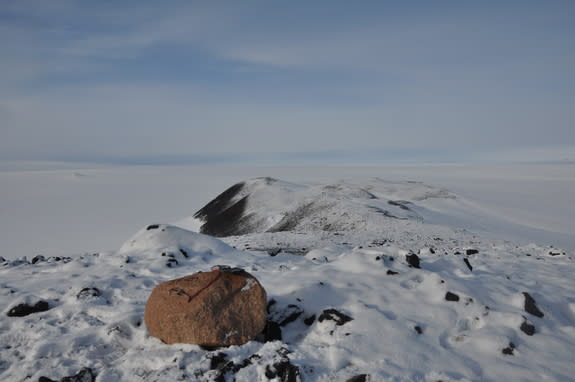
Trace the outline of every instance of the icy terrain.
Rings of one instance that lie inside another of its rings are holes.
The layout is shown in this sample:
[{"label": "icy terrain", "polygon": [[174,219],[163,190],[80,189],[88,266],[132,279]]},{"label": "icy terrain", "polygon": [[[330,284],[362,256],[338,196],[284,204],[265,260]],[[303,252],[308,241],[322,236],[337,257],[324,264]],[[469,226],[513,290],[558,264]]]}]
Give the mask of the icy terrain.
[{"label": "icy terrain", "polygon": [[[77,380],[116,381],[267,381],[363,381],[574,381],[575,327],[575,262],[571,251],[540,244],[523,244],[486,237],[457,224],[499,221],[451,190],[411,181],[390,181],[377,178],[319,183],[297,183],[268,178],[244,180],[198,211],[195,216],[181,220],[182,226],[225,236],[219,239],[169,224],[147,224],[117,250],[56,257],[43,256],[0,260],[0,381],[58,380],[75,375]],[[166,345],[149,335],[142,321],[145,301],[156,284],[222,264],[241,267],[257,277],[268,292],[269,319],[281,328],[281,338],[262,338],[242,346],[210,350],[191,345]],[[204,223],[226,221],[225,232],[217,232],[218,223],[202,227]]]}]

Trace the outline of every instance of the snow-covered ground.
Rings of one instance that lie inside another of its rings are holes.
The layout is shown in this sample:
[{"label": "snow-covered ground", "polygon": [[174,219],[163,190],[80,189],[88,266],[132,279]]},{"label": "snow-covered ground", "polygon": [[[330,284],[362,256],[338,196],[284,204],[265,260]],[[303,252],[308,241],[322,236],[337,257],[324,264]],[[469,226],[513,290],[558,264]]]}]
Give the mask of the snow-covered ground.
[{"label": "snow-covered ground", "polygon": [[[237,380],[248,381],[282,380],[280,370],[299,370],[301,381],[362,381],[575,381],[575,280],[575,237],[572,220],[575,215],[575,165],[556,165],[472,166],[395,166],[328,168],[223,168],[219,167],[62,169],[0,172],[0,231],[4,263],[0,263],[0,380],[21,381],[95,375],[95,381]],[[220,264],[242,267],[258,278],[269,294],[269,318],[281,324],[283,339],[209,351],[193,345],[165,345],[148,334],[142,319],[146,299],[156,284]],[[262,186],[262,180],[248,180],[247,192],[253,195],[250,212],[267,215],[248,234],[218,239],[183,229],[200,227],[192,215],[232,184],[262,175],[282,179],[278,195]],[[322,197],[318,214],[304,217],[301,224],[289,224],[290,232],[264,232],[281,222],[282,206],[297,206]],[[36,305],[43,311],[20,317],[13,316],[20,304]]]}]

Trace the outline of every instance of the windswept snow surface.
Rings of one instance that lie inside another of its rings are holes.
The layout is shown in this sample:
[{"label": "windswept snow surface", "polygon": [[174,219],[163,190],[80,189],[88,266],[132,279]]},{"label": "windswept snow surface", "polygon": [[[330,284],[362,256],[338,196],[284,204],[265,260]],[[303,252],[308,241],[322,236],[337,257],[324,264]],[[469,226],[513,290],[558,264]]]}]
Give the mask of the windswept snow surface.
[{"label": "windswept snow surface", "polygon": [[[381,179],[296,183],[261,178],[243,181],[244,186],[227,201],[232,203],[247,197],[241,216],[251,216],[248,233],[219,239],[172,225],[150,223],[114,251],[89,252],[67,257],[40,257],[0,262],[0,380],[15,381],[49,379],[60,380],[89,368],[98,381],[250,381],[287,380],[275,375],[288,362],[298,369],[301,381],[344,381],[360,375],[371,381],[575,381],[575,281],[575,259],[571,251],[540,244],[517,243],[479,234],[455,223],[502,222],[451,190],[411,181],[390,181]],[[164,281],[211,269],[215,264],[242,267],[259,279],[269,295],[269,318],[280,324],[283,339],[267,342],[253,341],[243,345],[209,351],[190,344],[167,345],[149,335],[142,320],[145,303],[154,286]],[[298,214],[286,230],[272,229],[304,203],[319,203],[313,214]],[[34,305],[46,302],[49,309],[23,316],[14,316],[22,304]],[[184,225],[199,224],[196,218],[182,219]]]}]

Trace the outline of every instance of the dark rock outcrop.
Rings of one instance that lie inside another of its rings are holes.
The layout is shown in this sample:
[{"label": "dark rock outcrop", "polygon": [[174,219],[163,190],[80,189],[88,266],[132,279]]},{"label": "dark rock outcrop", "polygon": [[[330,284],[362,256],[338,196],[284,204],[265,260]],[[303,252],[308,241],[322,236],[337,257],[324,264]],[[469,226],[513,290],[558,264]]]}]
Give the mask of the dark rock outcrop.
[{"label": "dark rock outcrop", "polygon": [[445,296],[445,300],[455,302],[459,301],[459,299],[460,299],[458,295],[454,293],[448,291]]},{"label": "dark rock outcrop", "polygon": [[282,331],[280,325],[276,322],[269,320],[267,320],[266,325],[263,332],[263,341],[266,342],[274,341],[276,340],[281,341],[282,339]]},{"label": "dark rock outcrop", "polygon": [[7,316],[12,317],[23,317],[35,313],[47,311],[50,309],[48,302],[41,300],[33,305],[28,304],[24,303],[18,305],[12,308],[8,311]]},{"label": "dark rock outcrop", "polygon": [[514,352],[515,346],[513,342],[510,342],[507,348],[502,349],[502,354],[507,355],[514,355]]},{"label": "dark rock outcrop", "polygon": [[537,317],[542,318],[544,317],[544,313],[538,308],[535,301],[532,296],[528,293],[527,292],[523,292],[524,298],[525,296],[524,309],[525,311]]},{"label": "dark rock outcrop", "polygon": [[[70,376],[65,377],[60,380],[60,382],[94,382],[96,379],[96,374],[89,368],[82,368],[77,374]],[[43,376],[41,376],[37,382],[58,382],[51,379]]]},{"label": "dark rock outcrop", "polygon": [[84,288],[77,294],[76,298],[81,300],[85,299],[88,299],[92,297],[97,297],[101,296],[101,292],[98,288],[92,287],[86,287],[88,288]]},{"label": "dark rock outcrop", "polygon": [[314,314],[308,317],[303,320],[304,322],[307,326],[311,326],[315,321],[316,319],[316,315]]},{"label": "dark rock outcrop", "polygon": [[535,334],[536,333],[535,326],[527,321],[526,319],[521,325],[520,328],[521,331],[527,335],[531,336]]},{"label": "dark rock outcrop", "polygon": [[406,260],[409,265],[415,268],[420,268],[420,258],[415,254],[408,254],[410,255],[406,255]]},{"label": "dark rock outcrop", "polygon": [[335,309],[325,309],[321,314],[318,319],[318,322],[322,322],[325,320],[330,320],[335,322],[337,326],[341,326],[348,322],[349,322],[353,320],[353,318],[347,315],[342,313]]},{"label": "dark rock outcrop", "polygon": [[465,264],[466,264],[470,271],[473,271],[473,268],[470,263],[468,259],[466,258],[463,259],[463,260]]},{"label": "dark rock outcrop", "polygon": [[361,374],[354,376],[346,380],[346,382],[365,382],[369,381],[369,375],[367,374]]},{"label": "dark rock outcrop", "polygon": [[281,326],[285,326],[290,323],[298,319],[304,311],[300,306],[293,304],[289,304],[288,306],[282,309],[274,305],[270,306],[269,311],[269,319],[275,322]]},{"label": "dark rock outcrop", "polygon": [[297,382],[301,381],[300,370],[297,366],[293,365],[287,357],[283,357],[280,361],[276,362],[271,365],[266,366],[265,372],[265,376],[270,379],[275,379],[281,382]]}]

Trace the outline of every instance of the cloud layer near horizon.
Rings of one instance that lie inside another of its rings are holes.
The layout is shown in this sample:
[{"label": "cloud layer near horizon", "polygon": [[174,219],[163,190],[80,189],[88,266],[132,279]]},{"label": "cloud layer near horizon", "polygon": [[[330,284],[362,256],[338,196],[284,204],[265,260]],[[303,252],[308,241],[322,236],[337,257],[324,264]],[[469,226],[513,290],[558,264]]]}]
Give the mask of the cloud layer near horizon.
[{"label": "cloud layer near horizon", "polygon": [[563,159],[575,154],[574,74],[575,54],[573,50],[575,6],[568,2],[541,4],[536,2],[502,3],[420,2],[406,6],[377,3],[319,2],[314,4],[269,2],[228,3],[172,2],[168,5],[154,2],[8,1],[0,5],[0,100],[0,159],[114,158],[261,153],[367,152],[422,153],[421,160],[451,160],[469,160],[493,157],[513,159]]}]

